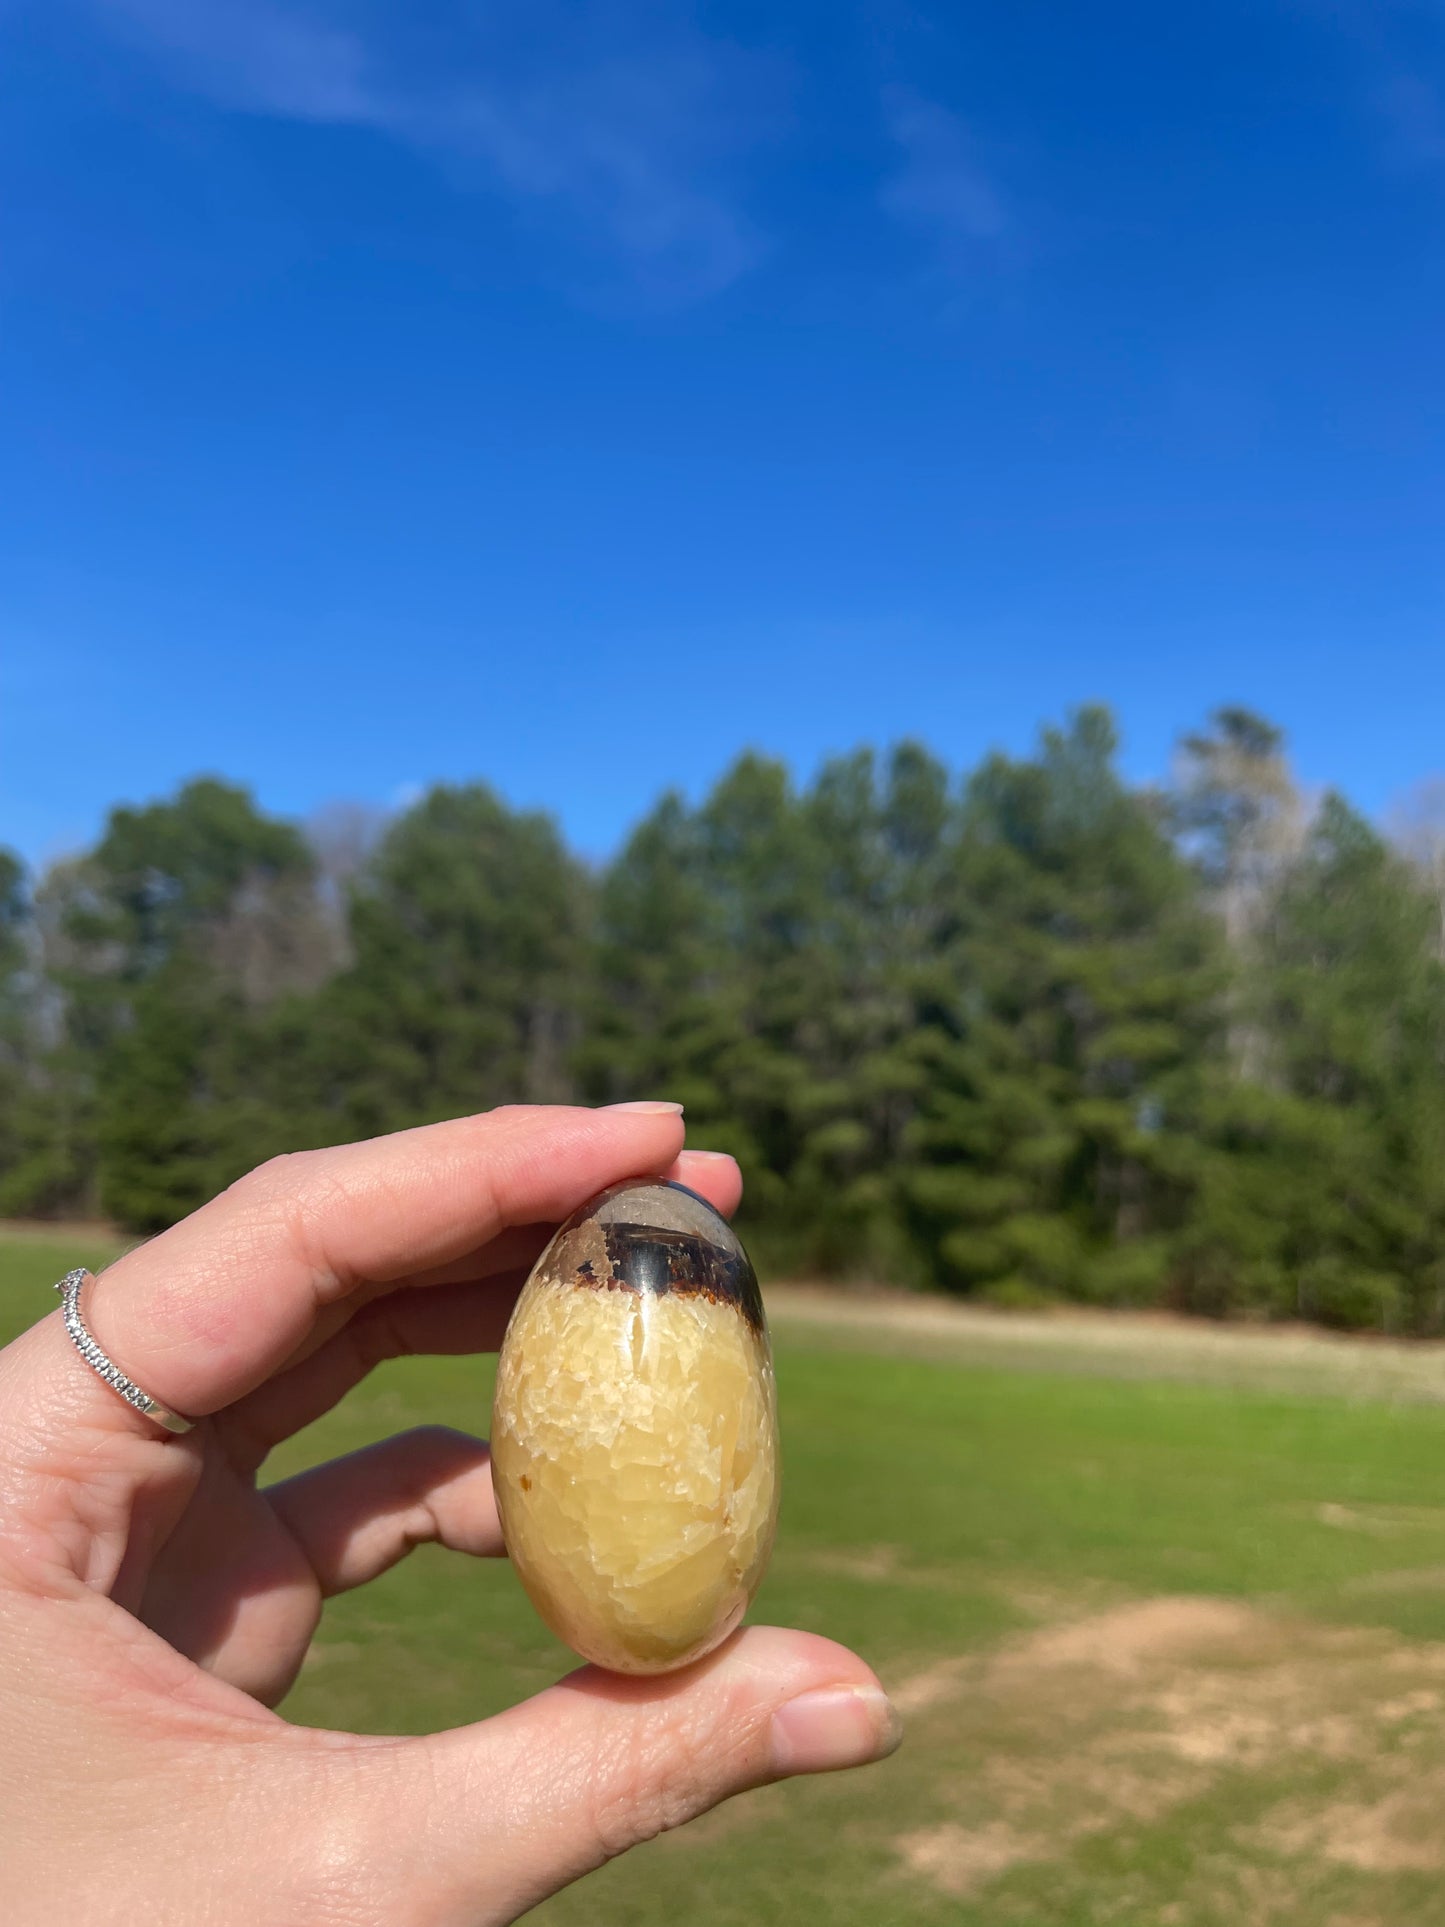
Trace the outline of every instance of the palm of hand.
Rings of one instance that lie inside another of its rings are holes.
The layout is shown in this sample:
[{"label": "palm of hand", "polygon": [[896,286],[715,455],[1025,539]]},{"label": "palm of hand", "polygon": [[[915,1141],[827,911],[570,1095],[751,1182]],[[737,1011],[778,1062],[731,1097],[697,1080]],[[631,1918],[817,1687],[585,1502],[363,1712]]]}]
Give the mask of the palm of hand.
[{"label": "palm of hand", "polygon": [[234,1442],[213,1435],[205,1441],[194,1491],[159,1557],[145,1578],[135,1614],[178,1651],[267,1706],[276,1706],[295,1681],[322,1613],[323,1583],[299,1538],[291,1530],[241,1452],[233,1460]]},{"label": "palm of hand", "polygon": [[[205,1416],[190,1435],[168,1440],[76,1360],[57,1313],[0,1353],[0,1834],[8,1923],[106,1924],[136,1917],[234,1927],[326,1921],[368,1927],[498,1927],[592,1865],[750,1784],[876,1757],[897,1738],[876,1681],[851,1654],[812,1636],[754,1628],[690,1670],[663,1680],[619,1680],[589,1668],[496,1719],[417,1739],[381,1739],[292,1727],[268,1710],[293,1683],[327,1595],[364,1583],[426,1539],[478,1556],[502,1551],[485,1444],[439,1427],[404,1433],[264,1490],[257,1482],[268,1451],[330,1407],[382,1357],[408,1351],[475,1351],[495,1346],[521,1275],[549,1226],[594,1190],[639,1171],[668,1169],[682,1142],[675,1116],[543,1110],[495,1114],[270,1167],[116,1266],[92,1289],[95,1336],[123,1370],[173,1409]],[[736,1170],[725,1160],[671,1167],[726,1209],[737,1200]]]}]

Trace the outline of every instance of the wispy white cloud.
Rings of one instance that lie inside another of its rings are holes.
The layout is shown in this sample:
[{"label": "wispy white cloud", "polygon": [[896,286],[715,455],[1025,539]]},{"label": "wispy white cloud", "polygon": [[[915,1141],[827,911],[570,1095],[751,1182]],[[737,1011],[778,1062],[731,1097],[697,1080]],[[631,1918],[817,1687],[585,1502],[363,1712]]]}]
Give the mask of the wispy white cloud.
[{"label": "wispy white cloud", "polygon": [[715,293],[743,274],[763,252],[760,236],[742,206],[732,177],[767,117],[758,111],[759,65],[680,22],[666,34],[626,32],[626,0],[613,0],[612,33],[565,30],[596,25],[598,10],[524,0],[491,9],[485,32],[454,33],[441,59],[407,59],[374,17],[364,31],[353,6],[344,21],[295,0],[82,0],[113,29],[149,54],[179,84],[233,110],[367,130],[428,154],[469,183],[504,193],[513,203],[567,222],[588,256],[621,262],[633,286],[658,299],[687,302]]},{"label": "wispy white cloud", "polygon": [[1409,169],[1445,166],[1445,0],[1302,0],[1306,10],[1347,38],[1357,73],[1358,96],[1383,130],[1386,156],[1396,165]]},{"label": "wispy white cloud", "polygon": [[1371,91],[1371,101],[1386,127],[1390,156],[1407,167],[1435,167],[1445,162],[1445,101],[1440,84],[1420,72],[1395,71],[1384,76]]},{"label": "wispy white cloud", "polygon": [[880,203],[889,214],[930,243],[943,267],[953,272],[963,272],[975,265],[981,249],[996,245],[1010,229],[1011,217],[1002,197],[978,161],[968,127],[958,116],[907,88],[895,87],[886,92],[884,104],[889,132],[900,153],[899,163],[881,188]]},{"label": "wispy white cloud", "polygon": [[689,299],[713,293],[743,274],[761,255],[761,238],[734,197],[717,184],[713,169],[728,142],[706,127],[716,111],[717,81],[709,59],[697,50],[657,51],[610,57],[584,67],[542,73],[505,87],[479,82],[406,108],[398,126],[420,145],[439,144],[457,159],[480,161],[517,199],[566,205],[589,237],[604,236],[625,254],[643,282],[669,284]]},{"label": "wispy white cloud", "polygon": [[367,75],[367,50],[357,34],[258,0],[91,0],[92,9],[125,38],[150,48],[177,79],[227,106],[312,121],[385,126],[389,119],[386,103]]}]

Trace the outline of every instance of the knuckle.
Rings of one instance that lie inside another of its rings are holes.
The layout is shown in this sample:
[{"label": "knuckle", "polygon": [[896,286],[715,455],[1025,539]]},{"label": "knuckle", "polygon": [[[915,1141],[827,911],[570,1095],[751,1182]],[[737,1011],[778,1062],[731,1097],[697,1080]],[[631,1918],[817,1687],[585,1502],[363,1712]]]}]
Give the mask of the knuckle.
[{"label": "knuckle", "polygon": [[362,1374],[368,1374],[386,1360],[408,1355],[410,1349],[395,1319],[393,1306],[388,1299],[380,1299],[366,1306],[343,1327],[344,1342],[350,1344]]},{"label": "knuckle", "polygon": [[304,1803],[311,1822],[285,1863],[284,1885],[274,1912],[262,1911],[263,1919],[294,1927],[421,1927],[429,1917],[423,1895],[404,1890],[404,1856],[397,1855],[391,1818],[397,1789],[385,1756],[375,1762],[343,1758],[323,1764],[311,1761],[316,1771]]},{"label": "knuckle", "polygon": [[608,1859],[685,1823],[719,1799],[727,1787],[730,1750],[715,1721],[700,1725],[684,1719],[659,1728],[647,1725],[627,1731],[601,1748],[589,1781],[594,1790],[590,1823],[601,1854]]},{"label": "knuckle", "polygon": [[305,1150],[278,1154],[254,1168],[231,1187],[228,1195],[240,1208],[239,1215],[265,1243],[278,1235],[309,1271],[324,1277],[331,1269],[323,1234],[328,1217],[345,1205],[350,1195],[336,1168],[334,1156],[325,1150]]},{"label": "knuckle", "polygon": [[314,1163],[317,1155],[314,1151],[295,1151],[276,1154],[251,1169],[230,1186],[228,1194],[245,1202],[253,1204],[293,1194],[305,1181],[308,1166]]}]

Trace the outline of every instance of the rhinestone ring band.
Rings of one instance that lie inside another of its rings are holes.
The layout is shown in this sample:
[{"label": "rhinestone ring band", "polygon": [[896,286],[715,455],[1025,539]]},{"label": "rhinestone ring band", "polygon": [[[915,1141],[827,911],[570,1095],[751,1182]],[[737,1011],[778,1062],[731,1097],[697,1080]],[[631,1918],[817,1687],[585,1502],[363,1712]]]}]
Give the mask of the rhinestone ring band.
[{"label": "rhinestone ring band", "polygon": [[172,1434],[184,1434],[193,1428],[194,1422],[175,1413],[147,1394],[118,1368],[96,1342],[83,1321],[78,1302],[81,1289],[93,1277],[88,1269],[78,1268],[66,1274],[54,1287],[63,1298],[63,1316],[67,1331],[82,1359],[116,1392],[138,1411],[157,1422]]}]

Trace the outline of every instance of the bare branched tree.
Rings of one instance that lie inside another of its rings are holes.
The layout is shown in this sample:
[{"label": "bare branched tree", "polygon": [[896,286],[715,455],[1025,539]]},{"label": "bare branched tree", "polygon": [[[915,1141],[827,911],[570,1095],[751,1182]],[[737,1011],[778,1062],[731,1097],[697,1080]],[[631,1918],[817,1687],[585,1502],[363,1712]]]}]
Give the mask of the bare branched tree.
[{"label": "bare branched tree", "polygon": [[1248,709],[1229,705],[1213,712],[1210,730],[1185,736],[1179,745],[1174,778],[1176,824],[1185,847],[1216,895],[1231,943],[1247,938],[1286,865],[1301,851],[1307,826],[1307,809],[1286,755],[1283,732]]},{"label": "bare branched tree", "polygon": [[1388,830],[1392,842],[1416,869],[1436,904],[1437,955],[1445,962],[1445,776],[1434,776],[1419,783],[1398,802],[1389,815]]}]

